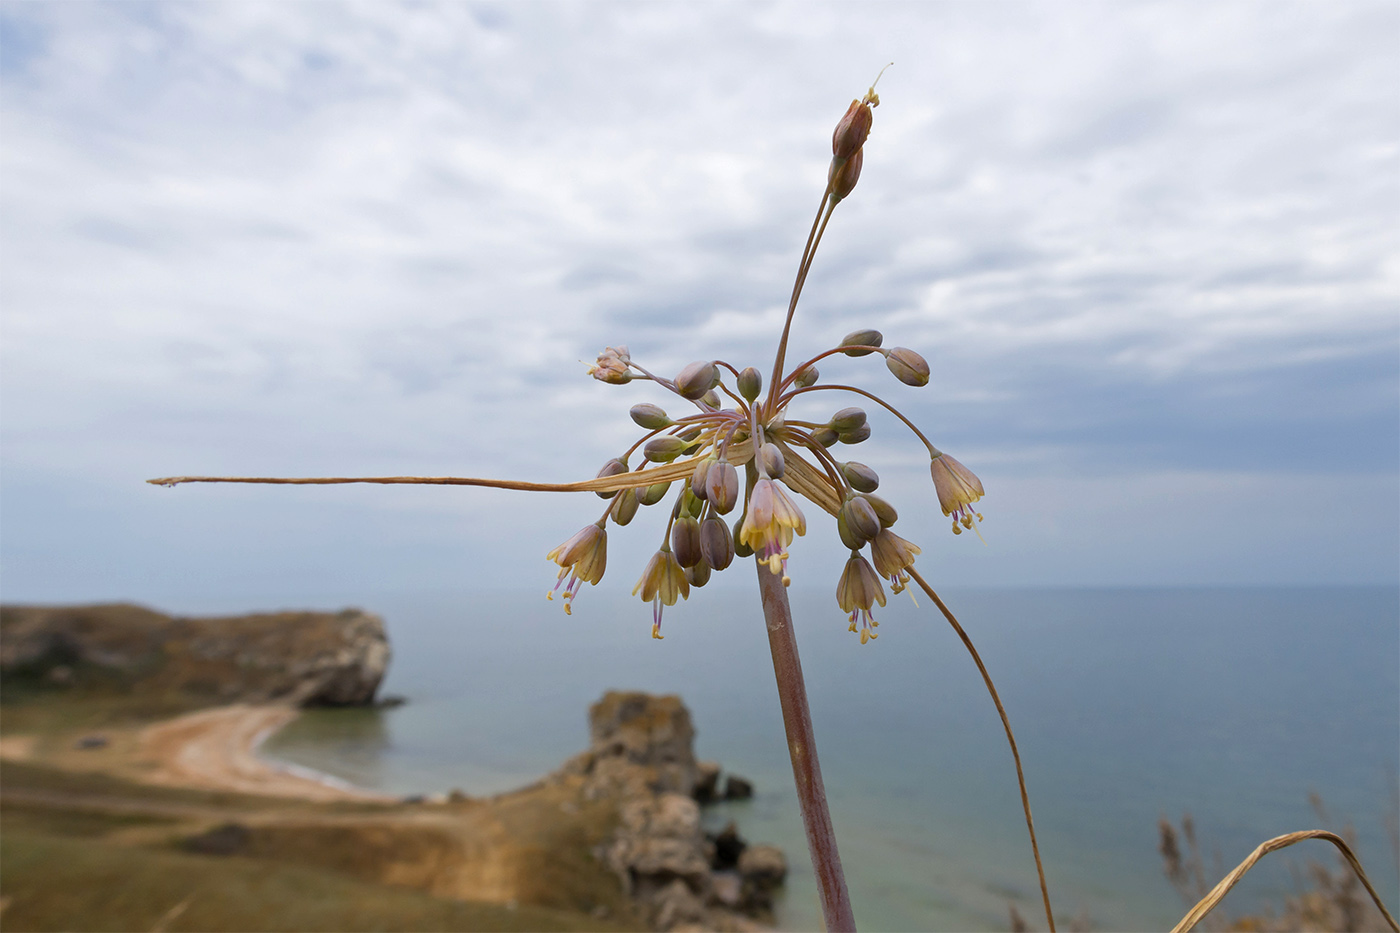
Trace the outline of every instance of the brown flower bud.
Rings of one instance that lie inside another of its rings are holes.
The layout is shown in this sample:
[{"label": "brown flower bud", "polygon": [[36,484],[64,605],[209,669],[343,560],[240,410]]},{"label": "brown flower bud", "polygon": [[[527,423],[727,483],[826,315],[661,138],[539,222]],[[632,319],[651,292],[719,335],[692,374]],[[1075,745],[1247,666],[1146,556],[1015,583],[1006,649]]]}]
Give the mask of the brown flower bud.
[{"label": "brown flower bud", "polygon": [[610,513],[613,520],[618,526],[626,526],[636,514],[639,504],[635,489],[625,489],[616,497]]},{"label": "brown flower bud", "polygon": [[676,388],[680,395],[691,400],[700,400],[718,383],[720,376],[719,368],[712,361],[699,361],[687,365],[675,379]]},{"label": "brown flower bud", "polygon": [[837,125],[833,134],[833,157],[838,160],[848,160],[859,151],[868,137],[873,121],[873,114],[870,107],[862,101],[853,100],[850,106]]},{"label": "brown flower bud", "polygon": [[813,442],[814,442],[825,448],[829,448],[835,444],[839,438],[837,432],[828,426],[823,426],[813,430],[810,435]]},{"label": "brown flower bud", "polygon": [[733,465],[723,460],[718,460],[713,463],[706,476],[705,485],[706,498],[716,511],[723,515],[729,513],[737,503],[739,494],[739,483],[737,471]]},{"label": "brown flower bud", "polygon": [[700,524],[700,542],[701,552],[705,562],[716,571],[724,571],[732,562],[735,555],[735,542],[726,521],[716,517],[710,517]]},{"label": "brown flower bud", "polygon": [[898,514],[894,506],[882,498],[872,494],[865,494],[860,497],[865,499],[874,509],[882,527],[889,527],[896,523]]},{"label": "brown flower bud", "polygon": [[665,463],[673,461],[682,454],[687,446],[687,442],[678,437],[672,436],[661,436],[650,439],[644,446],[643,452],[646,459],[653,462]]},{"label": "brown flower bud", "polygon": [[873,469],[858,462],[853,461],[841,464],[842,473],[851,487],[859,492],[868,493],[873,492],[879,487],[879,477]]},{"label": "brown flower bud", "polygon": [[[844,347],[880,347],[884,336],[877,330],[867,329],[854,332],[843,338],[839,346]],[[845,355],[852,357],[858,357],[867,355],[875,351],[867,349],[852,349],[845,351]]]},{"label": "brown flower bud", "polygon": [[671,485],[669,481],[668,482],[658,483],[639,489],[637,493],[637,497],[640,504],[648,506],[652,505],[662,500],[667,493]]},{"label": "brown flower bud", "polygon": [[712,458],[707,458],[700,461],[696,466],[691,476],[690,487],[693,493],[702,501],[707,499],[707,492],[705,486],[707,474],[712,465],[718,461]]},{"label": "brown flower bud", "polygon": [[806,388],[816,383],[819,378],[819,371],[816,367],[810,365],[802,367],[797,373],[794,380],[795,385],[799,388]]},{"label": "brown flower bud", "polygon": [[596,380],[611,384],[624,384],[631,381],[632,377],[629,366],[630,358],[627,346],[607,347],[597,358],[595,363],[589,367],[588,371]]},{"label": "brown flower bud", "polygon": [[860,496],[855,496],[845,502],[841,508],[841,516],[845,518],[848,527],[855,537],[864,543],[873,539],[880,531],[882,526],[874,508],[869,501]]},{"label": "brown flower bud", "polygon": [[770,478],[781,478],[785,472],[785,460],[781,449],[771,443],[764,443],[760,449],[758,457],[760,466]]},{"label": "brown flower bud", "polygon": [[887,366],[899,381],[910,386],[921,387],[928,384],[930,376],[929,365],[921,355],[907,348],[899,347],[884,352]]},{"label": "brown flower bud", "polygon": [[[605,463],[601,469],[597,472],[597,477],[601,478],[615,476],[627,472],[629,468],[623,459],[614,458]],[[596,493],[600,498],[607,499],[611,498],[617,495],[617,490],[611,491],[600,491]]]},{"label": "brown flower bud", "polygon": [[867,415],[863,410],[857,407],[848,407],[840,410],[833,415],[827,424],[839,434],[845,434],[855,430],[867,422]]},{"label": "brown flower bud", "polygon": [[839,164],[834,159],[829,170],[829,182],[831,186],[831,198],[833,203],[838,203],[849,195],[856,185],[860,176],[863,163],[863,149],[855,152],[853,156],[844,162]]},{"label": "brown flower bud", "polygon": [[737,380],[737,387],[740,394],[746,401],[753,402],[758,396],[762,388],[762,376],[756,368],[748,367],[739,373]]},{"label": "brown flower bud", "polygon": [[662,408],[650,403],[643,403],[633,406],[630,410],[630,416],[635,423],[644,429],[655,430],[666,428],[674,423]]},{"label": "brown flower bud", "polygon": [[838,437],[842,443],[850,445],[862,443],[870,437],[872,432],[869,423],[864,423],[851,431],[842,433]]},{"label": "brown flower bud", "polygon": [[699,588],[709,582],[711,575],[711,567],[702,560],[692,566],[684,569],[685,575],[687,580],[691,586]]},{"label": "brown flower bud", "polygon": [[699,523],[692,517],[680,517],[673,523],[671,536],[672,548],[678,563],[683,567],[692,567],[701,560]]}]

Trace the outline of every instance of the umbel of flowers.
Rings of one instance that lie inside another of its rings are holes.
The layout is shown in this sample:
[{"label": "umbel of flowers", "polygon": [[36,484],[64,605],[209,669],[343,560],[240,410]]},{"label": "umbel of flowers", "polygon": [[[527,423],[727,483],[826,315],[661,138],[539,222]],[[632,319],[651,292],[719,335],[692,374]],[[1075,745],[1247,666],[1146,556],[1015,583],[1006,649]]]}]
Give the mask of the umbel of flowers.
[{"label": "umbel of flowers", "polygon": [[657,552],[650,558],[632,593],[653,604],[653,637],[660,639],[662,612],[741,558],[752,555],[787,586],[790,544],[808,528],[799,497],[834,517],[837,536],[852,553],[836,585],[836,600],[863,644],[876,637],[873,606],[885,604],[884,580],[895,594],[903,591],[920,548],[892,530],[899,516],[894,506],[876,494],[880,477],[868,465],[844,458],[844,447],[861,443],[872,435],[864,409],[843,406],[822,423],[788,417],[791,402],[818,391],[852,394],[888,410],[910,428],[929,451],[931,479],[941,507],[957,535],[983,517],[972,508],[984,493],[980,480],[960,462],[936,448],[908,418],[881,397],[856,386],[822,381],[817,364],[829,356],[867,357],[880,354],[889,372],[902,384],[921,388],[929,383],[929,367],[923,356],[905,347],[885,348],[881,332],[865,328],[847,335],[839,345],[791,367],[784,366],[793,313],[818,244],[835,207],[850,194],[858,181],[877,96],[872,88],[862,100],[853,101],[834,131],[828,180],[797,275],[777,355],[767,383],[756,367],[738,368],[722,359],[691,362],[671,379],[654,373],[632,358],[626,346],[607,347],[588,370],[595,380],[616,385],[648,380],[673,393],[684,410],[673,415],[653,403],[633,405],[630,418],[646,433],[599,471],[597,493],[609,502],[600,518],[546,555],[560,567],[551,599],[560,590],[567,613],[583,582],[595,585],[605,574],[608,523],[626,527],[643,507],[669,501],[669,515]]}]

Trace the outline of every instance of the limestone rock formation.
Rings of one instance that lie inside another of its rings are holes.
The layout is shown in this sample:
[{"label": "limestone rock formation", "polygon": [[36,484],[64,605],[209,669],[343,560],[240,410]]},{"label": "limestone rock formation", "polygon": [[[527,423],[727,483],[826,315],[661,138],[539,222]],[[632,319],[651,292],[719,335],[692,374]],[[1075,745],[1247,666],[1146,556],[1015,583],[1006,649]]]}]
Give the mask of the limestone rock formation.
[{"label": "limestone rock formation", "polygon": [[362,705],[372,703],[391,656],[382,618],[353,608],[337,613],[291,612],[215,618],[172,617],[137,606],[116,604],[79,607],[8,606],[0,608],[0,671],[8,675],[36,674],[49,684],[63,684],[86,678],[118,682],[134,689],[179,690],[222,702],[263,702],[278,700],[303,705]]}]

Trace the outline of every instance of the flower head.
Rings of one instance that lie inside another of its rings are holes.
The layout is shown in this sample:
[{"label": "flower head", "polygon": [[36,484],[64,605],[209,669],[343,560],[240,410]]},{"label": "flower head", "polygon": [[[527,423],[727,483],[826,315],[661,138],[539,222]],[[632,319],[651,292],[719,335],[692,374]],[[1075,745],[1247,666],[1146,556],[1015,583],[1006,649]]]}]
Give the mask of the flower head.
[{"label": "flower head", "polygon": [[772,573],[781,575],[786,586],[791,580],[786,573],[787,549],[795,535],[805,535],[806,528],[805,517],[796,504],[775,480],[764,477],[757,481],[750,496],[748,507],[739,535],[741,541],[754,551],[760,563],[767,564]]},{"label": "flower head", "polygon": [[863,556],[853,555],[848,561],[839,580],[836,596],[841,609],[849,613],[850,631],[856,632],[859,619],[861,644],[865,644],[878,635],[872,630],[879,625],[870,614],[875,602],[884,607],[886,598],[879,580],[868,561]]},{"label": "flower head", "polygon": [[[567,541],[548,553],[547,559],[555,561],[560,567],[555,587],[546,596],[552,601],[554,593],[564,586],[564,607],[567,614],[571,614],[571,605],[583,581],[595,585],[603,577],[606,566],[606,550],[607,538],[603,520],[586,526]],[[569,581],[565,587],[566,574]]]},{"label": "flower head", "polygon": [[654,610],[653,638],[661,639],[660,628],[663,606],[675,605],[678,597],[688,599],[690,586],[685,574],[671,549],[664,546],[653,555],[633,590],[633,595],[639,595],[643,601],[652,601]]},{"label": "flower head", "polygon": [[970,507],[984,495],[982,483],[974,474],[952,456],[939,452],[931,462],[931,474],[943,513],[953,518],[952,531],[960,535],[962,528],[972,528],[974,515],[979,523],[983,517]]},{"label": "flower head", "polygon": [[882,528],[871,542],[871,550],[877,574],[890,581],[892,591],[897,594],[904,590],[909,580],[907,569],[913,565],[915,556],[921,553],[921,549],[916,545],[896,534],[887,528]]},{"label": "flower head", "polygon": [[589,366],[588,373],[601,382],[612,384],[624,384],[631,381],[632,375],[629,368],[630,354],[626,345],[618,347],[607,347],[597,358],[595,363]]}]

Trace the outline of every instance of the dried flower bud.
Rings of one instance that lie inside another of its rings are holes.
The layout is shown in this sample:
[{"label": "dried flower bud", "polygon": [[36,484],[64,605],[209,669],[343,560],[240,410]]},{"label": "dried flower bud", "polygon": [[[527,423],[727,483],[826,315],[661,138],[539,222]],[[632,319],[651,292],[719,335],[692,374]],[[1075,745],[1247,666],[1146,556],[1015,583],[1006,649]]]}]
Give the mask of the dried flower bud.
[{"label": "dried flower bud", "polygon": [[856,185],[860,175],[863,163],[863,149],[857,151],[850,159],[838,165],[837,161],[833,160],[829,173],[829,181],[831,188],[831,197],[833,204],[838,203],[849,195]]},{"label": "dried flower bud", "polygon": [[709,582],[711,575],[711,569],[709,565],[702,560],[690,567],[684,569],[685,575],[687,580],[691,586],[698,588],[702,587]]},{"label": "dried flower bud", "polygon": [[668,482],[654,484],[638,490],[637,495],[638,500],[641,505],[650,506],[662,500],[666,495],[672,483]]},{"label": "dried flower bud", "polygon": [[[867,329],[853,332],[843,338],[839,346],[844,347],[880,347],[884,336],[877,330]],[[845,355],[852,357],[858,357],[868,355],[875,351],[867,349],[852,349],[845,351]]]},{"label": "dried flower bud", "polygon": [[699,400],[716,385],[720,377],[719,368],[711,361],[699,361],[687,365],[675,379],[676,388],[680,395],[691,400]]},{"label": "dried flower bud", "polygon": [[856,496],[849,499],[842,505],[840,513],[854,537],[864,543],[874,539],[881,529],[881,524],[873,506],[864,497]]},{"label": "dried flower bud", "polygon": [[728,525],[724,520],[713,516],[700,523],[700,549],[705,562],[716,571],[723,571],[731,564],[735,555],[735,544]]},{"label": "dried flower bud", "polygon": [[859,151],[868,137],[873,121],[873,114],[869,106],[861,101],[853,100],[850,106],[837,125],[833,134],[833,157],[837,160],[848,160]]},{"label": "dried flower bud", "polygon": [[899,381],[910,386],[921,387],[928,384],[930,372],[928,364],[921,355],[907,348],[899,347],[884,352],[887,366]]},{"label": "dried flower bud", "polygon": [[844,476],[853,489],[865,493],[873,492],[879,487],[879,477],[873,469],[859,462],[853,461],[841,464],[841,469]]},{"label": "dried flower bud", "polygon": [[825,448],[829,448],[835,444],[839,438],[837,432],[828,426],[822,426],[813,430],[810,436],[812,441]]},{"label": "dried flower bud", "polygon": [[705,487],[706,499],[719,514],[727,514],[733,509],[738,500],[739,492],[739,484],[737,471],[733,465],[723,460],[716,460],[706,474]]},{"label": "dried flower bud", "polygon": [[759,450],[758,461],[760,469],[768,476],[775,479],[780,478],[785,474],[785,460],[781,449],[771,443],[764,443]]},{"label": "dried flower bud", "polygon": [[630,416],[635,423],[644,429],[655,430],[666,428],[674,423],[662,408],[650,403],[643,403],[633,406],[630,410]]},{"label": "dried flower bud", "polygon": [[627,346],[607,347],[597,358],[595,363],[589,367],[588,371],[596,380],[610,384],[624,384],[631,381],[632,377],[629,366],[630,358]]},{"label": "dried flower bud", "polygon": [[896,523],[898,514],[894,506],[882,498],[872,494],[861,495],[874,509],[882,527],[889,527]]},{"label": "dried flower bud", "polygon": [[[602,478],[614,476],[628,472],[628,467],[625,461],[615,458],[606,462],[597,474],[597,478]],[[607,499],[617,496],[617,490],[611,491],[600,491],[596,493],[600,498]]]},{"label": "dried flower bud", "polygon": [[738,374],[737,387],[740,394],[746,401],[751,402],[755,401],[762,389],[762,376],[756,368],[748,367]]},{"label": "dried flower bud", "polygon": [[828,425],[839,434],[844,434],[855,430],[867,422],[867,415],[863,410],[857,407],[849,407],[836,412],[829,421]]},{"label": "dried flower bud", "polygon": [[677,436],[661,436],[650,439],[644,446],[643,452],[646,459],[653,462],[665,463],[673,461],[684,452],[688,443]]},{"label": "dried flower bud", "polygon": [[699,523],[692,517],[680,517],[672,524],[671,544],[678,563],[683,567],[691,567],[701,560]]},{"label": "dried flower bud", "polygon": [[636,514],[639,504],[635,489],[625,489],[617,496],[612,507],[610,514],[614,522],[620,526],[626,526]]},{"label": "dried flower bud", "polygon": [[797,373],[794,380],[796,387],[801,388],[806,388],[816,383],[819,378],[819,371],[816,367],[808,365],[801,368]]},{"label": "dried flower bud", "polygon": [[839,434],[839,439],[842,443],[850,445],[862,443],[870,437],[872,432],[870,425],[865,423],[851,431]]}]

